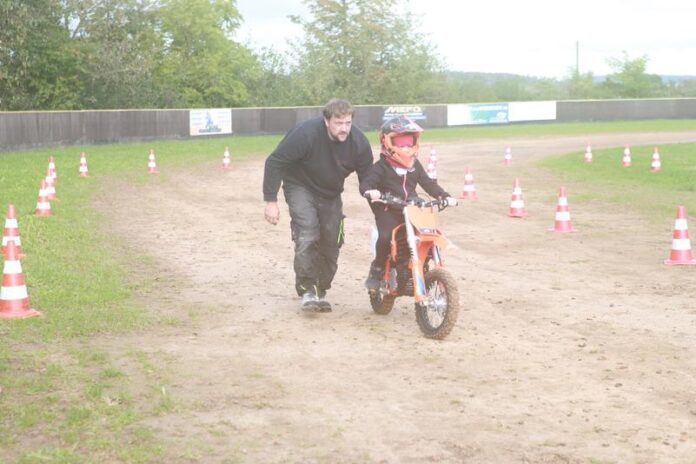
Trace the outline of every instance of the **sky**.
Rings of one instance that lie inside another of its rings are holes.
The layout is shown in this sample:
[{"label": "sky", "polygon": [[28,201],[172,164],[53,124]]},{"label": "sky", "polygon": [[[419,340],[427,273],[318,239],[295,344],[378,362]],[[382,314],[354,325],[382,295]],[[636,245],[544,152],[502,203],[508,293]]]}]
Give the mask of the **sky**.
[{"label": "sky", "polygon": [[[623,61],[625,52],[630,60],[647,56],[647,74],[696,76],[696,0],[480,0],[473,2],[462,0],[408,0],[404,4],[411,13],[416,29],[430,42],[449,70],[469,72],[496,72],[538,77],[566,78],[579,62],[580,73],[592,72],[596,77],[614,72],[607,62],[612,57]],[[308,15],[302,0],[237,0],[237,6],[243,18],[243,23],[235,38],[255,48],[271,46],[281,52],[288,49],[287,41],[302,37],[302,29],[288,20],[287,15]]]}]

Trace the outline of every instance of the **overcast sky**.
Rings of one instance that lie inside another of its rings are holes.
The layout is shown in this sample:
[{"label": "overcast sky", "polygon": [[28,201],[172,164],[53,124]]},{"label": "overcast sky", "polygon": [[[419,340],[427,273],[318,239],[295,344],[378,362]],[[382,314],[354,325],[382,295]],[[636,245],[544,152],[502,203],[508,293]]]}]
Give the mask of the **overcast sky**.
[{"label": "overcast sky", "polygon": [[[623,58],[623,50],[633,59],[648,55],[647,73],[666,75],[696,75],[696,0],[501,0],[469,2],[462,0],[410,0],[409,7],[420,32],[433,44],[450,70],[473,72],[506,72],[530,76],[563,78],[576,66],[576,45],[579,41],[579,71],[603,75],[612,72],[607,63],[608,58]],[[236,0],[244,22],[236,37],[254,47],[272,46],[281,51],[285,50],[287,40],[301,36],[302,30],[287,19],[288,14],[307,14],[302,0]]]}]

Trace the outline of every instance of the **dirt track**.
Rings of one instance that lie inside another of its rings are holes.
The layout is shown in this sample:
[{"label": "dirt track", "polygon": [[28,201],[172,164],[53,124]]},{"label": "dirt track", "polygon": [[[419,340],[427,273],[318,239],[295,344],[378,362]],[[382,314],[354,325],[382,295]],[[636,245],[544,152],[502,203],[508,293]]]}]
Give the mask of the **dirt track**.
[{"label": "dirt track", "polygon": [[[465,166],[473,168],[479,199],[442,213],[443,229],[458,247],[447,253],[447,266],[458,279],[463,310],[451,335],[441,343],[420,336],[410,299],[399,299],[389,316],[373,315],[362,285],[369,262],[369,228],[372,218],[351,177],[344,198],[348,233],[331,297],[334,313],[311,316],[301,312],[293,290],[292,257],[287,208],[281,209],[281,225],[274,227],[264,222],[261,197],[262,159],[236,164],[232,171],[220,171],[219,162],[169,174],[147,186],[118,185],[107,198],[115,232],[129,239],[136,251],[153,256],[162,271],[161,285],[144,297],[152,310],[174,315],[186,323],[125,339],[97,341],[118,357],[132,346],[163,362],[176,380],[168,388],[178,407],[173,412],[147,422],[168,445],[166,462],[293,462],[642,463],[693,463],[696,459],[696,268],[663,266],[670,250],[672,219],[659,226],[611,205],[573,202],[573,193],[582,186],[569,186],[571,219],[578,233],[551,234],[559,183],[529,162],[550,154],[582,150],[588,139],[568,137],[437,145],[439,182],[454,195],[462,191]],[[695,133],[596,136],[591,139],[594,148],[696,140]],[[514,177],[521,178],[528,219],[512,219],[507,216]],[[513,166],[501,166],[504,144],[512,146]],[[152,379],[135,377],[134,388],[151,388]]]}]

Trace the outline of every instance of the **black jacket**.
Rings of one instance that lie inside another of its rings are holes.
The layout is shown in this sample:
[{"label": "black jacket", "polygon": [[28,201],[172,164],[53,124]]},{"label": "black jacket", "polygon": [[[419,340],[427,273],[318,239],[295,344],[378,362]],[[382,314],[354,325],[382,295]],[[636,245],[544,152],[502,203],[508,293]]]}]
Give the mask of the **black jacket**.
[{"label": "black jacket", "polygon": [[404,182],[404,176],[398,174],[394,168],[386,162],[382,155],[379,160],[373,164],[366,177],[360,183],[359,189],[362,195],[368,190],[376,189],[383,193],[388,192],[397,197],[406,200],[417,197],[416,186],[419,185],[432,197],[436,198],[441,197],[445,198],[451,195],[438,185],[436,181],[430,178],[420,162],[417,159],[412,169],[406,173]]},{"label": "black jacket", "polygon": [[343,192],[345,178],[352,172],[357,172],[360,182],[364,179],[373,161],[372,149],[366,137],[357,127],[353,126],[345,142],[334,142],[329,138],[324,120],[321,116],[301,123],[287,133],[273,152],[266,158],[263,185],[264,201],[277,201],[277,195],[281,182],[301,185],[324,198],[335,198]]}]

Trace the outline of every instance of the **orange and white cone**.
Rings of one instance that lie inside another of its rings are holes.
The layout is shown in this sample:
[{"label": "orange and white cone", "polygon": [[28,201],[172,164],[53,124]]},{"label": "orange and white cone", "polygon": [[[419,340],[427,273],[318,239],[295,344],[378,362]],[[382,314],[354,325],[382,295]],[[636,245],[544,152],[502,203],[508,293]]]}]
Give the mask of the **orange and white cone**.
[{"label": "orange and white cone", "polygon": [[584,159],[586,163],[592,163],[593,159],[593,156],[591,146],[589,143],[586,147],[585,156],[584,154]]},{"label": "orange and white cone", "polygon": [[575,231],[571,223],[566,192],[565,187],[560,187],[558,198],[558,202],[555,215],[554,227],[548,230],[553,232],[566,233]]},{"label": "orange and white cone", "polygon": [[516,178],[514,183],[510,206],[509,213],[509,217],[526,217],[527,213],[525,208],[522,191],[520,184],[519,179]]},{"label": "orange and white cone", "polygon": [[153,174],[158,172],[156,164],[156,160],[155,156],[154,149],[150,149],[148,165],[148,173]]},{"label": "orange and white cone", "polygon": [[52,200],[57,199],[57,196],[53,176],[52,170],[48,167],[47,172],[45,179],[45,192],[47,200]]},{"label": "orange and white cone", "polygon": [[696,264],[696,259],[694,259],[691,248],[691,244],[688,231],[688,227],[685,210],[684,206],[679,205],[677,208],[670,258],[664,261],[664,264],[671,265],[691,265]]},{"label": "orange and white cone", "polygon": [[0,318],[7,319],[26,318],[34,316],[40,316],[41,313],[30,307],[27,290],[17,247],[14,241],[9,241],[4,256],[3,277],[2,286],[0,289]]},{"label": "orange and white cone", "polygon": [[80,177],[89,177],[86,155],[84,152],[80,152],[79,173]]},{"label": "orange and white cone", "polygon": [[222,168],[226,170],[231,168],[231,164],[229,148],[226,146],[224,151],[222,164]]},{"label": "orange and white cone", "polygon": [[21,244],[15,207],[13,204],[8,205],[2,241],[2,252],[6,254],[8,242],[12,240],[17,248],[18,255],[22,256]]},{"label": "orange and white cone", "polygon": [[511,147],[506,147],[505,150],[504,158],[503,163],[505,165],[509,165],[513,162],[512,161]]},{"label": "orange and white cone", "polygon": [[53,185],[57,184],[57,171],[55,163],[54,158],[55,157],[51,156],[49,158],[48,168],[51,173],[52,181]]},{"label": "orange and white cone", "polygon": [[630,167],[632,162],[631,157],[631,152],[629,146],[626,146],[624,150],[622,161],[623,167]]},{"label": "orange and white cone", "polygon": [[437,154],[435,149],[432,149],[429,156],[426,169],[426,174],[432,179],[437,180]]},{"label": "orange and white cone", "polygon": [[50,201],[47,197],[46,190],[46,181],[42,179],[41,186],[39,191],[38,198],[35,213],[36,216],[51,216],[52,214]]},{"label": "orange and white cone", "polygon": [[474,183],[474,178],[471,170],[467,166],[464,178],[464,184],[463,191],[460,197],[462,199],[466,199],[475,200],[478,198]]},{"label": "orange and white cone", "polygon": [[654,152],[652,156],[651,167],[651,171],[654,172],[659,172],[661,169],[661,164],[660,155],[657,147],[654,147]]}]

